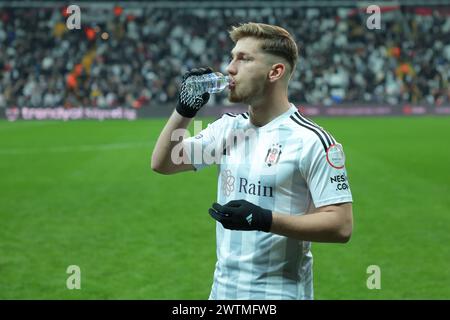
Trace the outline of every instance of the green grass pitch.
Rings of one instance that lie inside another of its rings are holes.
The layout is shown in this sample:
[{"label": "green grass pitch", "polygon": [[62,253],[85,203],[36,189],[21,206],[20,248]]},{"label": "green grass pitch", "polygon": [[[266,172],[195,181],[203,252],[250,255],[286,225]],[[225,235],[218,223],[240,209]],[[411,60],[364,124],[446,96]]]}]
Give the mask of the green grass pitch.
[{"label": "green grass pitch", "polygon": [[[216,195],[216,168],[209,168],[198,173],[189,172],[171,176],[158,175],[150,170],[150,154],[165,119],[133,121],[15,122],[0,121],[0,299],[208,299],[215,261],[215,245],[214,222],[206,212]],[[317,122],[331,132],[344,146],[347,158],[347,168],[354,200],[354,232],[349,244],[313,244],[315,299],[450,299],[450,117],[395,118],[316,118]],[[66,289],[67,270],[68,265],[78,265],[81,270],[81,290]],[[378,265],[381,270],[381,289],[369,290],[366,285],[369,265]]]}]

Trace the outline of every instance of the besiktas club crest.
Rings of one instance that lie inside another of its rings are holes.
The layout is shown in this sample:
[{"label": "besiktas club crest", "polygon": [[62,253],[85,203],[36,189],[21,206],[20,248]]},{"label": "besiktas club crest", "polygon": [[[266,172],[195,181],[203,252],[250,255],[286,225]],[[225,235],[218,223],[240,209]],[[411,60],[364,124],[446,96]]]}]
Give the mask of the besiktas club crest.
[{"label": "besiktas club crest", "polygon": [[265,160],[265,162],[269,167],[276,164],[279,160],[280,156],[282,152],[281,150],[282,146],[281,145],[277,143],[278,144],[273,144],[271,148],[268,149],[267,154]]}]

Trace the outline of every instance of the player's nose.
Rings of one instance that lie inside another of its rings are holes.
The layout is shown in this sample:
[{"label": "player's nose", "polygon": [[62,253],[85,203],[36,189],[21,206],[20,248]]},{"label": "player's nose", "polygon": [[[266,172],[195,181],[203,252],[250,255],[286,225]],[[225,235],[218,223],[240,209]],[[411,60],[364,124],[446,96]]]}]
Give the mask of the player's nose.
[{"label": "player's nose", "polygon": [[235,75],[237,72],[237,70],[234,63],[233,62],[232,60],[228,65],[226,69],[227,73],[231,75]]}]

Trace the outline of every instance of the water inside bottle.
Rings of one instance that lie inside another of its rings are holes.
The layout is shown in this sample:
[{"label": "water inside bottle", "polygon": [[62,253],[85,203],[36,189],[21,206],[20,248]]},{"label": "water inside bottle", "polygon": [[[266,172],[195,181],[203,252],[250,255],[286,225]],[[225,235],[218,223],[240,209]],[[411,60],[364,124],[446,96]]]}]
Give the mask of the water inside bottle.
[{"label": "water inside bottle", "polygon": [[220,74],[218,74],[216,79],[211,85],[211,86],[208,91],[210,93],[217,93],[223,91],[229,84],[230,80],[229,76],[225,76]]},{"label": "water inside bottle", "polygon": [[230,80],[230,76],[225,76],[220,73],[216,72],[216,73],[205,74],[205,75],[193,77],[189,79],[186,84],[188,90],[190,94],[194,95],[198,95],[207,92],[214,94],[223,91],[229,84]]}]

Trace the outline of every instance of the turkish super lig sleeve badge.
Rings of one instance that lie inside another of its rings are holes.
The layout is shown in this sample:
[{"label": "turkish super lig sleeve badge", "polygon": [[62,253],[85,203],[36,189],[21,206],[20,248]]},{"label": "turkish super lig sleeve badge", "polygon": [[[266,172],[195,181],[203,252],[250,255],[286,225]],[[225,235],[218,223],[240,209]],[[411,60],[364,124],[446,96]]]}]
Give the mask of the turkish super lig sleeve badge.
[{"label": "turkish super lig sleeve badge", "polygon": [[340,169],[344,168],[345,164],[345,156],[342,145],[338,144],[333,144],[327,149],[326,153],[326,157],[327,161],[333,168]]},{"label": "turkish super lig sleeve badge", "polygon": [[267,154],[265,160],[265,162],[269,167],[277,163],[282,152],[281,149],[282,146],[278,144],[273,144],[271,148],[268,149]]}]

